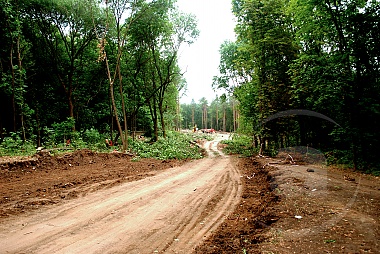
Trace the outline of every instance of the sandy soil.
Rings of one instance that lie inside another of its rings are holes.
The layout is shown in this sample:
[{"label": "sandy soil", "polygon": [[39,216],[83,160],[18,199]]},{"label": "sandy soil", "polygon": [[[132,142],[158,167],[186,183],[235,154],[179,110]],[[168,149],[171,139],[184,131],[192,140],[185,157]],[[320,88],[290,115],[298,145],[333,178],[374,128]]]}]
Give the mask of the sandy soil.
[{"label": "sandy soil", "polygon": [[[0,228],[0,244],[2,253],[146,253],[155,253],[164,252],[187,253],[194,248],[218,228],[224,217],[233,211],[241,196],[241,185],[238,170],[234,167],[229,158],[216,151],[211,151],[216,148],[215,142],[208,142],[204,145],[209,151],[209,158],[190,162],[184,165],[170,169],[140,180],[120,184],[111,188],[103,189],[83,195],[83,189],[75,190],[81,197],[62,202],[43,209],[39,209],[24,216],[20,214],[3,219]],[[45,196],[42,200],[38,195],[36,203],[55,203]],[[30,185],[34,184],[27,177],[22,179]],[[65,182],[57,187],[66,186],[71,187],[76,184],[66,184]],[[81,167],[68,163],[77,169],[66,169],[80,171]],[[48,192],[40,187],[36,192]],[[5,210],[12,210],[7,204]],[[136,163],[135,171],[140,170]],[[13,196],[6,199],[18,199]]]},{"label": "sandy soil", "polygon": [[309,165],[299,161],[294,164],[280,163],[278,158],[260,158],[256,157],[240,159],[237,166],[240,170],[243,187],[242,198],[235,210],[221,225],[217,232],[196,249],[196,253],[316,253],[380,253],[380,185],[380,178],[352,171],[333,168],[328,168],[315,164]]},{"label": "sandy soil", "polygon": [[31,158],[4,158],[0,166],[0,253],[201,253],[379,253],[380,223],[380,178],[350,171],[324,167],[316,164],[309,165],[297,160],[292,164],[279,158],[244,158],[223,155],[218,148],[218,141],[228,135],[219,135],[216,141],[202,143],[210,157],[189,162],[145,160],[133,162],[131,156],[119,154],[98,154],[88,151],[81,151],[56,157],[44,154]]}]

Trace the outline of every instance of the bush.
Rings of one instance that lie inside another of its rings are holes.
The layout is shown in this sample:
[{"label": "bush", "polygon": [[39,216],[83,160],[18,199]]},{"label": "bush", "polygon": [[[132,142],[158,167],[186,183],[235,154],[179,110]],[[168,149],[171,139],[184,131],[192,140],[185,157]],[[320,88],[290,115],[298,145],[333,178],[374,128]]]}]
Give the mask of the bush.
[{"label": "bush", "polygon": [[98,132],[98,130],[92,128],[90,129],[85,131],[82,136],[84,141],[89,149],[94,150],[98,150],[102,151],[103,150],[107,150],[107,149],[104,136]]},{"label": "bush", "polygon": [[36,150],[34,145],[32,141],[26,141],[24,142],[17,133],[10,132],[10,137],[5,137],[3,141],[1,142],[0,147],[0,156],[4,156],[6,155],[10,156],[19,155],[30,155],[34,154]]},{"label": "bush", "polygon": [[252,156],[253,154],[258,152],[258,149],[253,147],[252,143],[253,143],[252,137],[246,136],[247,135],[242,135],[234,134],[231,139],[227,140],[224,140],[220,143],[228,145],[224,148],[224,152],[228,154],[240,154],[247,157]]},{"label": "bush", "polygon": [[353,168],[353,159],[352,154],[349,150],[345,151],[336,149],[325,153],[325,155],[327,159],[327,165],[340,165],[347,168]]},{"label": "bush", "polygon": [[202,157],[200,150],[197,146],[195,146],[190,143],[193,137],[188,135],[175,132],[167,132],[167,139],[161,138],[157,141],[153,143],[149,143],[149,141],[133,140],[129,140],[130,147],[132,151],[142,158],[154,158],[162,160],[169,159],[198,159]]},{"label": "bush", "polygon": [[68,117],[66,120],[60,123],[56,123],[52,124],[53,130],[53,137],[55,142],[58,143],[62,142],[65,143],[67,139],[71,139],[76,138],[72,136],[76,134],[75,133],[73,130],[75,125],[75,119],[73,118]]},{"label": "bush", "polygon": [[192,132],[185,135],[189,136],[192,140],[197,140],[204,139],[210,141],[214,139],[213,135],[212,134],[200,133],[196,132]]}]

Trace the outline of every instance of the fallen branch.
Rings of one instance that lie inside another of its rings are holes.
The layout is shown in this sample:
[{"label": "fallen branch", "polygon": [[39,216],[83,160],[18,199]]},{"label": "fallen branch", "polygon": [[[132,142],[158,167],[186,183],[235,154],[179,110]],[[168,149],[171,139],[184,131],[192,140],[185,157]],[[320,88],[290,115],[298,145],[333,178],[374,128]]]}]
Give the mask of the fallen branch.
[{"label": "fallen branch", "polygon": [[72,150],[75,148],[69,147],[54,148],[46,149],[42,147],[39,147],[35,150],[38,152],[48,152],[58,150]]},{"label": "fallen branch", "polygon": [[287,155],[291,158],[291,162],[289,163],[294,164],[295,164],[293,157],[289,154]]}]

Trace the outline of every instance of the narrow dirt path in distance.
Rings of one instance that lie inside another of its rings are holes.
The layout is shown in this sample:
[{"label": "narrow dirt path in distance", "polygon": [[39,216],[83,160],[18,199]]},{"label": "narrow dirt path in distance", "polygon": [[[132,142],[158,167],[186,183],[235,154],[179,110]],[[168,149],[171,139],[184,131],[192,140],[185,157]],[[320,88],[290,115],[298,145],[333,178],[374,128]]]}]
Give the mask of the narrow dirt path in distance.
[{"label": "narrow dirt path in distance", "polygon": [[59,204],[32,214],[28,216],[22,216],[7,221],[0,226],[0,253],[159,253],[164,252],[189,253],[215,230],[229,213],[233,211],[240,200],[241,191],[240,175],[228,157],[217,151],[216,146],[218,142],[222,137],[218,136],[217,140],[205,143],[205,147],[209,154],[209,158],[193,161],[185,165],[168,170],[154,176],[137,181],[126,183]]}]

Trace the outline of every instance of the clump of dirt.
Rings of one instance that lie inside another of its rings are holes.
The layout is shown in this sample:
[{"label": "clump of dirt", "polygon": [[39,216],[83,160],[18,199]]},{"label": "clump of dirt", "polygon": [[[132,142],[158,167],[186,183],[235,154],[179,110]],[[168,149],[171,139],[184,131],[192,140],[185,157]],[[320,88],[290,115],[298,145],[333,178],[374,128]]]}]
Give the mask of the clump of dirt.
[{"label": "clump of dirt", "polygon": [[32,157],[24,158],[21,160],[9,160],[11,159],[0,160],[0,221],[11,215],[16,215],[51,204],[59,203],[65,200],[85,195],[96,190],[113,186],[122,182],[138,180],[155,174],[165,169],[181,165],[187,161],[171,160],[160,161],[153,159],[141,159],[137,161],[132,161],[132,156],[127,154],[119,153],[98,153],[88,150],[80,150],[70,153],[66,153],[58,156],[54,156],[47,152],[41,152]]},{"label": "clump of dirt", "polygon": [[294,161],[284,161],[288,155],[284,154],[279,164],[279,158],[239,158],[237,165],[240,169],[243,185],[243,192],[241,201],[233,213],[224,222],[212,236],[196,249],[196,253],[362,253],[377,253],[380,248],[379,238],[380,234],[380,178],[351,171],[324,167],[314,164],[308,164],[300,157],[293,158]]},{"label": "clump of dirt", "polygon": [[380,178],[348,170],[339,170],[311,164],[301,165],[292,165],[278,165],[269,172],[275,179],[277,185],[275,192],[281,197],[281,201],[273,207],[280,218],[276,223],[271,226],[266,235],[267,240],[260,247],[261,253],[376,253],[380,248],[379,240],[380,234],[380,187]]},{"label": "clump of dirt", "polygon": [[[325,167],[315,164],[308,164],[301,158],[287,159],[286,152],[283,158],[231,158],[240,171],[243,188],[241,200],[234,212],[229,215],[217,230],[196,249],[195,253],[377,253],[380,247],[380,178],[357,172]],[[181,165],[187,161],[169,160],[161,161],[150,159],[132,160],[133,156],[117,153],[95,153],[86,149],[58,156],[54,156],[44,153],[17,161],[9,158],[0,163],[0,223],[11,216],[16,216],[34,209],[56,204],[103,188],[107,188],[124,182],[137,180],[156,174],[165,169]]]},{"label": "clump of dirt", "polygon": [[273,211],[272,207],[279,202],[279,198],[272,190],[273,186],[272,179],[269,175],[267,169],[263,169],[261,164],[251,158],[243,158],[239,159],[235,159],[236,165],[240,170],[243,187],[243,193],[240,202],[233,213],[228,216],[215,233],[200,246],[196,248],[195,253],[260,253],[258,244],[266,240],[264,234],[272,224],[278,220],[279,216]]}]

